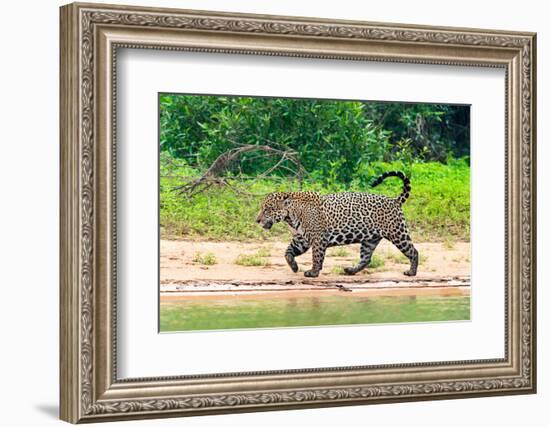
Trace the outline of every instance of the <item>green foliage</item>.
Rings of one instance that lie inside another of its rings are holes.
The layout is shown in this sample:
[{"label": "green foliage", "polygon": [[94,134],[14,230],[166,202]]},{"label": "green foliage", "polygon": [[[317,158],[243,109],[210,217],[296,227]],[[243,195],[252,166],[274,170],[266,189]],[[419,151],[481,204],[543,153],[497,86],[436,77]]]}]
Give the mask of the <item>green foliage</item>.
[{"label": "green foliage", "polygon": [[[192,169],[183,162],[171,161],[170,156],[161,155],[160,201],[160,222],[163,237],[180,238],[197,238],[215,240],[267,240],[290,237],[286,224],[276,224],[269,233],[255,223],[263,196],[242,196],[227,187],[214,187],[191,198],[187,198],[172,190],[185,176],[192,177],[198,175],[198,171]],[[446,165],[436,162],[411,164],[409,168],[412,188],[410,198],[404,205],[404,213],[415,241],[442,240],[470,240],[470,169],[466,160],[450,160]],[[360,167],[363,175],[355,177],[350,184],[340,184],[336,182],[329,186],[308,180],[301,185],[303,190],[317,191],[323,194],[338,191],[368,191],[396,197],[401,192],[402,184],[398,178],[389,178],[373,190],[367,184],[382,172],[390,170],[403,170],[403,162],[375,162]],[[259,179],[248,191],[260,195],[275,191],[296,191],[300,189],[298,183],[285,179]],[[243,185],[236,181],[234,185]]]},{"label": "green foliage", "polygon": [[399,264],[409,264],[409,262],[408,258],[401,253],[395,252],[388,252],[384,255],[385,259],[386,259],[394,263]]},{"label": "green foliage", "polygon": [[253,254],[239,254],[235,260],[235,264],[243,266],[269,266],[270,264],[269,260],[265,258],[271,255],[267,252],[261,250]]},{"label": "green foliage", "polygon": [[[404,255],[401,253],[395,253],[389,252],[385,254],[385,258],[397,264],[409,264],[410,262],[408,258]],[[428,260],[427,256],[421,253],[420,252],[418,261],[419,265],[423,265]]]},{"label": "green foliage", "polygon": [[215,265],[217,262],[216,255],[210,252],[203,254],[200,252],[196,252],[192,261],[203,265]]},{"label": "green foliage", "polygon": [[376,254],[373,254],[373,255],[369,264],[368,267],[374,269],[382,267],[386,264],[385,263],[384,259]]},{"label": "green foliage", "polygon": [[[346,191],[371,191],[396,196],[401,192],[401,181],[393,177],[372,191],[369,186],[375,176],[389,170],[400,170],[410,177],[412,185],[411,197],[404,206],[404,212],[414,236],[421,240],[437,239],[449,241],[469,239],[470,180],[469,157],[469,107],[445,105],[224,96],[172,95],[160,95],[160,209],[161,231],[164,237],[198,237],[210,239],[258,239],[289,238],[285,224],[278,224],[268,233],[254,223],[262,197],[246,196],[245,193],[262,195],[275,191],[311,190],[323,193]],[[291,178],[293,165],[286,159],[267,177],[258,179],[245,189],[243,182],[249,182],[281,159],[252,152],[243,153],[225,178],[233,187],[211,187],[189,199],[172,190],[186,178],[198,178],[219,155],[240,144],[260,144],[294,151],[308,174],[300,185]]]},{"label": "green foliage", "polygon": [[271,255],[271,251],[267,248],[261,248],[255,253],[260,257],[270,257]]},{"label": "green foliage", "polygon": [[412,103],[380,103],[372,102],[365,105],[365,111],[371,119],[390,134],[390,140],[391,150],[385,158],[386,161],[398,160],[403,148],[400,143],[407,141],[407,152],[416,159],[445,162],[449,156],[459,158],[469,156],[470,150],[470,109],[466,106],[457,106],[442,104]]},{"label": "green foliage", "polygon": [[340,246],[338,247],[331,248],[327,251],[326,256],[329,257],[346,257],[350,256],[350,252],[344,247]]},{"label": "green foliage", "polygon": [[344,267],[336,265],[338,266],[333,266],[330,271],[332,274],[341,275],[345,275]]},{"label": "green foliage", "polygon": [[[400,161],[407,165],[420,161],[446,161],[449,156],[469,156],[469,107],[429,104],[412,104],[348,101],[220,96],[175,95],[162,94],[160,98],[160,149],[177,159],[184,159],[190,167],[204,171],[220,154],[240,144],[265,144],[296,151],[301,163],[311,175],[310,179],[330,185],[350,183],[365,165],[378,161]],[[254,176],[266,170],[276,162],[275,158],[258,157],[257,153],[251,152],[243,155],[233,173]],[[275,171],[280,175],[288,174],[289,163]]]}]

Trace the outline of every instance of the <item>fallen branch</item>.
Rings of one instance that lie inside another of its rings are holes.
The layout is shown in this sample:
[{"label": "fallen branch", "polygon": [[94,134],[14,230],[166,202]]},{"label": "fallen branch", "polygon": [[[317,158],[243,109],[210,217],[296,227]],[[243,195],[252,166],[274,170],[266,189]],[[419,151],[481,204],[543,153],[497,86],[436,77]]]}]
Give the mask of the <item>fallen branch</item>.
[{"label": "fallen branch", "polygon": [[[261,145],[239,144],[239,146],[222,153],[202,175],[174,188],[173,190],[185,195],[192,196],[204,191],[214,185],[221,186],[228,186],[232,187],[224,175],[243,154],[256,151],[265,153],[268,156],[277,156],[281,158],[272,166],[248,182],[244,190],[239,191],[246,193],[254,184],[258,180],[266,177],[278,169],[284,169],[292,171],[301,183],[305,172],[300,162],[297,153],[293,150],[286,149],[286,150],[275,148],[269,145]],[[292,170],[287,166],[283,164],[288,161],[293,164],[296,170]]]}]

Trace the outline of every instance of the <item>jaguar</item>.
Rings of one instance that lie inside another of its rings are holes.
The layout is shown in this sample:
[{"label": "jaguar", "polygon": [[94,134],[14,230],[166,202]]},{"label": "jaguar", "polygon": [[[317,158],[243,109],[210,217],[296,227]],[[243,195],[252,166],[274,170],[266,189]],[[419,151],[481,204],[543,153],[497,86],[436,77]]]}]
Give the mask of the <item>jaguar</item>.
[{"label": "jaguar", "polygon": [[389,171],[378,176],[370,186],[375,187],[391,176],[402,180],[403,186],[399,196],[393,197],[365,192],[343,192],[324,195],[309,191],[287,192],[274,192],[267,195],[263,200],[256,222],[268,231],[275,223],[286,222],[292,231],[292,239],[285,253],[285,259],[293,272],[298,272],[298,265],[295,258],[303,254],[311,248],[312,252],[312,268],[303,274],[307,277],[317,277],[322,269],[326,251],[328,247],[360,243],[360,260],[356,265],[344,268],[344,274],[353,275],[363,270],[369,265],[374,251],[382,239],[387,239],[399,249],[409,260],[411,268],[403,273],[408,276],[416,276],[419,256],[412,242],[402,209],[403,205],[409,197],[411,189],[410,179],[401,171]]}]

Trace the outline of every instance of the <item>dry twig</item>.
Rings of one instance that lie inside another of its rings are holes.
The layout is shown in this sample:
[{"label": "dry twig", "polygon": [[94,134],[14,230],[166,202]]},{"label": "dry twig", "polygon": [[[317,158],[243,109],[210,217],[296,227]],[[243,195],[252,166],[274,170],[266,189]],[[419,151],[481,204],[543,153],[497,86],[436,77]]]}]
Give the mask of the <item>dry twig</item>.
[{"label": "dry twig", "polygon": [[[232,186],[224,175],[243,154],[256,151],[264,153],[267,156],[278,156],[279,160],[272,166],[248,182],[244,190],[239,190],[240,193],[247,193],[257,180],[266,177],[278,169],[284,169],[292,171],[301,183],[305,172],[300,162],[297,153],[293,150],[276,148],[271,145],[263,145],[241,144],[235,143],[236,147],[222,153],[200,177],[190,180],[185,183],[174,188],[174,191],[191,196],[204,191],[214,185],[222,186],[224,185],[236,189],[236,187]],[[287,161],[293,164],[296,170],[293,170],[284,164]]]}]

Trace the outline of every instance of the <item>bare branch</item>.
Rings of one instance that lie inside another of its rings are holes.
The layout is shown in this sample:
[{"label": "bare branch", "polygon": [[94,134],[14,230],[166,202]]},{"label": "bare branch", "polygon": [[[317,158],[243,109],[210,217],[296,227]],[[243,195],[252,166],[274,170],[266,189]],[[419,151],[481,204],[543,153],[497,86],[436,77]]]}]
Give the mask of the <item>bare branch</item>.
[{"label": "bare branch", "polygon": [[[268,176],[278,169],[286,170],[296,177],[301,183],[306,172],[300,162],[297,151],[289,149],[282,149],[276,148],[271,145],[262,145],[244,144],[228,139],[237,146],[221,154],[199,178],[192,179],[172,189],[190,197],[204,191],[214,185],[231,187],[235,191],[241,194],[247,193],[251,195],[248,191],[255,182]],[[251,152],[264,153],[253,156],[254,159],[261,157],[268,156],[279,157],[279,160],[272,166],[254,178],[246,185],[244,190],[237,190],[237,187],[229,183],[223,176],[234,164],[242,155]],[[286,165],[287,162],[294,165],[295,170]],[[277,144],[267,140],[270,144],[277,145]]]}]

